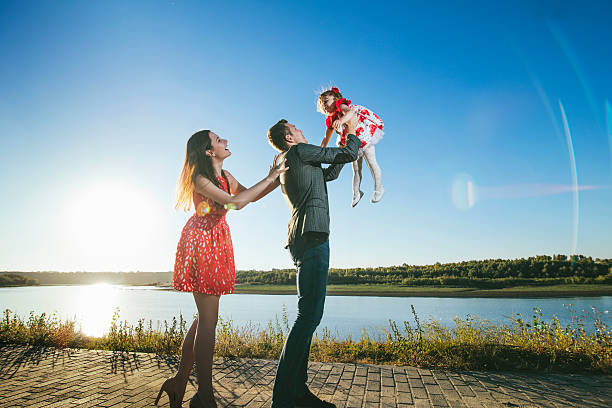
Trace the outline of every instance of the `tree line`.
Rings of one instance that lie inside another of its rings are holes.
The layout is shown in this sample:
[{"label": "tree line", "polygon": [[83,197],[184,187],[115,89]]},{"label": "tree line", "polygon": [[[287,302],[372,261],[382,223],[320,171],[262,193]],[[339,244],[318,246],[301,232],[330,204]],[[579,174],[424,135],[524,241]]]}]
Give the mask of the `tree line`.
[{"label": "tree line", "polygon": [[[366,268],[333,268],[329,270],[328,284],[381,284],[411,286],[445,286],[495,288],[523,285],[540,285],[598,283],[612,284],[612,259],[593,258],[580,255],[568,256],[564,255],[540,256],[510,260],[496,259],[425,265],[407,265]],[[24,284],[87,284],[102,282],[113,284],[140,285],[168,284],[172,276],[172,272],[8,272],[0,273],[0,282],[13,282],[14,287],[19,280]],[[295,284],[296,269],[273,269],[268,271],[244,270],[236,272],[236,284],[264,284],[268,285]],[[24,281],[14,277],[8,278],[7,275],[16,275],[29,279]]]},{"label": "tree line", "polygon": [[30,278],[18,273],[8,273],[4,274],[0,274],[0,287],[23,286],[27,286],[38,285],[38,280]]},{"label": "tree line", "polygon": [[60,285],[104,283],[126,285],[154,285],[157,283],[168,283],[171,278],[171,272],[60,272],[54,271],[24,272],[11,271],[7,272],[0,272],[0,277],[10,274],[16,274],[36,281],[41,285]]},{"label": "tree line", "polygon": [[[385,284],[411,286],[436,285],[488,287],[492,288],[528,284],[539,284],[543,285],[577,283],[612,283],[612,259],[600,259],[576,255],[569,257],[565,255],[557,255],[551,256],[541,255],[533,257],[510,260],[498,259],[427,265],[412,265],[404,264],[399,266],[368,268],[342,268],[329,270],[328,283],[333,284]],[[238,271],[236,275],[236,283],[251,284],[295,284],[295,269],[274,269],[270,271]]]}]

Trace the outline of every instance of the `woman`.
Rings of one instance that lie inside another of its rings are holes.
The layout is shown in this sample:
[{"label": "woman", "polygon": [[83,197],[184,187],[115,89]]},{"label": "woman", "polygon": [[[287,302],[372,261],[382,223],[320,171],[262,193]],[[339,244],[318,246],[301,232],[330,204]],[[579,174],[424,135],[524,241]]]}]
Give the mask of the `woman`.
[{"label": "woman", "polygon": [[192,135],[187,143],[185,160],[179,181],[176,208],[190,209],[192,202],[196,208],[196,213],[187,222],[183,229],[177,249],[173,278],[173,286],[176,290],[193,292],[198,314],[184,338],[179,369],[175,376],[167,379],[162,385],[155,402],[156,406],[164,390],[168,395],[171,407],[181,407],[190,372],[195,359],[198,376],[198,390],[190,402],[190,407],[216,407],[212,383],[212,364],[220,295],[233,293],[235,272],[233,251],[229,228],[224,217],[228,209],[241,209],[249,203],[260,199],[279,185],[278,176],[289,169],[276,156],[268,174],[263,180],[248,189],[241,185],[227,170],[223,170],[223,161],[232,154],[227,148],[227,141],[209,130],[201,130]]}]

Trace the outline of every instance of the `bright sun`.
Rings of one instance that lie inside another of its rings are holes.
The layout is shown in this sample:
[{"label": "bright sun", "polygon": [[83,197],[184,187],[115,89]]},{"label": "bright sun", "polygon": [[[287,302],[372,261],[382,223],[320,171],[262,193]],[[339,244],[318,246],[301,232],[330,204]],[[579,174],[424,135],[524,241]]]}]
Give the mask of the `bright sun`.
[{"label": "bright sun", "polygon": [[62,227],[72,249],[79,251],[80,258],[87,259],[87,269],[115,269],[111,265],[138,265],[138,257],[149,248],[159,215],[155,199],[146,191],[121,181],[95,184],[76,194],[67,205]]}]

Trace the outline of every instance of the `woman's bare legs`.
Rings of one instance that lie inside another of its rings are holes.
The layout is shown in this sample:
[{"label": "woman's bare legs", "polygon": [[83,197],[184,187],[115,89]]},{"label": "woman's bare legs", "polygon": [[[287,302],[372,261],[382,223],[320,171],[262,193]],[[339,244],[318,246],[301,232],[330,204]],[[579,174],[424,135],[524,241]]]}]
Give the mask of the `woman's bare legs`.
[{"label": "woman's bare legs", "polygon": [[181,349],[181,358],[178,371],[174,377],[174,386],[178,401],[182,401],[192,368],[195,360],[198,371],[198,389],[204,403],[213,397],[212,376],[212,363],[214,351],[215,336],[218,313],[219,296],[207,295],[198,293],[194,293],[194,297],[198,310],[198,314],[192,323],[184,338]]},{"label": "woman's bare legs", "polygon": [[374,203],[380,201],[384,193],[384,189],[382,185],[382,175],[381,170],[377,162],[375,152],[375,147],[376,146],[372,145],[363,150],[364,156],[372,174],[374,182],[374,193],[371,200]]},{"label": "woman's bare legs", "polygon": [[218,316],[219,300],[220,296],[194,293],[194,297],[198,311],[198,323],[195,332],[194,351],[195,363],[197,368],[198,382],[198,393],[203,401],[208,401],[213,397],[212,374],[212,368],[216,327]]},{"label": "woman's bare legs", "polygon": [[198,324],[198,318],[196,317],[192,323],[185,336],[181,348],[181,358],[178,371],[174,377],[175,390],[179,401],[182,401],[189,378],[194,362],[194,345],[196,332]]}]

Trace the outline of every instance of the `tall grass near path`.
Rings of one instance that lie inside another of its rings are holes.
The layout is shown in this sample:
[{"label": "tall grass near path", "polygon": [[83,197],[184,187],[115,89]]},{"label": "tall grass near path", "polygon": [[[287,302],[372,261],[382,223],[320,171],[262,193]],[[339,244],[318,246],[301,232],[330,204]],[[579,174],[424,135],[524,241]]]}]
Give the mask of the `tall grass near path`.
[{"label": "tall grass near path", "polygon": [[[391,320],[382,340],[369,338],[366,333],[358,342],[347,341],[339,342],[333,337],[320,339],[314,346],[316,358],[323,361],[351,361],[385,363],[456,369],[515,370],[550,371],[588,371],[610,373],[612,366],[612,338],[610,330],[602,320],[599,312],[593,310],[591,315],[578,316],[570,325],[562,326],[556,316],[550,321],[543,321],[541,310],[535,309],[532,319],[526,321],[520,314],[513,317],[508,325],[496,325],[476,317],[456,318],[454,327],[447,327],[432,319],[422,323],[412,307],[414,322],[405,321],[401,328]],[[595,332],[589,334],[584,327],[584,322],[590,320]]]},{"label": "tall grass near path", "polygon": [[26,344],[38,346],[54,346],[62,348],[67,347],[81,347],[85,344],[86,339],[81,333],[76,331],[76,322],[71,320],[62,321],[55,315],[48,316],[47,314],[35,315],[31,311],[28,319],[24,320],[7,309],[0,324],[0,344]]},{"label": "tall grass near path", "polygon": [[[413,307],[411,319],[399,324],[391,320],[388,327],[380,334],[373,336],[364,330],[360,339],[342,338],[325,329],[313,339],[310,356],[313,361],[405,365],[451,369],[512,370],[612,373],[612,332],[602,318],[603,313],[593,309],[587,313],[577,314],[570,305],[571,322],[563,327],[556,316],[546,322],[537,308],[532,317],[526,318],[518,314],[511,318],[507,324],[497,325],[477,317],[456,318],[453,325],[447,327],[434,320],[421,321]],[[87,337],[77,330],[75,321],[62,321],[56,315],[32,314],[25,320],[6,310],[0,324],[0,344],[26,344],[30,345],[146,352],[169,354],[180,353],[181,343],[187,331],[187,324],[182,315],[154,328],[152,321],[139,320],[136,326],[120,321],[117,309],[107,334],[102,337]],[[253,325],[238,327],[230,320],[220,319],[217,328],[215,355],[224,357],[278,359],[291,324],[284,309],[281,316],[263,326]]]}]

